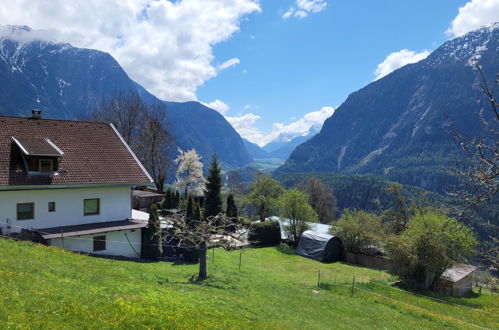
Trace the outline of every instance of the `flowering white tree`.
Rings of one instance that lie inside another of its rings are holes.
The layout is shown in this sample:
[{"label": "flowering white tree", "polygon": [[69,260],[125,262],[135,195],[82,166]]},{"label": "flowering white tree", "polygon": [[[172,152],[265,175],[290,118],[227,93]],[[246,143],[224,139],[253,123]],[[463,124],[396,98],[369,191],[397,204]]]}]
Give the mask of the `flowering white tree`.
[{"label": "flowering white tree", "polygon": [[179,190],[184,192],[186,197],[188,193],[193,194],[201,194],[204,188],[203,164],[201,162],[201,156],[198,155],[195,149],[192,149],[188,151],[184,151],[179,148],[179,155],[174,162],[178,167],[176,173],[176,185]]}]

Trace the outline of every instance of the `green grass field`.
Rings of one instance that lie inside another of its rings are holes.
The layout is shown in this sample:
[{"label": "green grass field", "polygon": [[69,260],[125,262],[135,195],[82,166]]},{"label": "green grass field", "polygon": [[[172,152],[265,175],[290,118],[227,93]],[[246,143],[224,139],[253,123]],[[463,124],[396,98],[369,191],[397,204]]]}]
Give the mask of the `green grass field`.
[{"label": "green grass field", "polygon": [[[246,250],[242,252],[242,268],[239,272],[240,251],[215,250],[215,259],[209,252],[208,272],[210,279],[200,284],[189,281],[197,273],[198,265],[178,265],[167,262],[143,263],[95,258],[29,243],[0,239],[0,328],[247,328],[307,329],[344,328],[471,328],[476,327],[499,328],[499,296],[493,296],[487,292],[474,298],[438,298],[470,307],[456,306],[422,297],[387,286],[395,278],[385,273],[341,263],[324,264],[281,251],[278,247]],[[321,272],[323,287],[317,291],[317,271]],[[356,282],[354,294],[350,293],[353,276]]]}]

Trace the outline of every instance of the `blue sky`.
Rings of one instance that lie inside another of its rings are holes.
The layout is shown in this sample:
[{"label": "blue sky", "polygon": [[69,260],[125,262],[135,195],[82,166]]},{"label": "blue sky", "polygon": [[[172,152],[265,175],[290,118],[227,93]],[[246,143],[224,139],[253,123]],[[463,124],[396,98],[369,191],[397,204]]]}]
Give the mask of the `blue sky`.
[{"label": "blue sky", "polygon": [[241,62],[221,72],[198,89],[197,94],[200,100],[208,101],[219,99],[229,106],[226,116],[240,116],[246,113],[253,113],[262,117],[254,125],[264,132],[269,132],[275,122],[290,123],[310,112],[320,109],[324,106],[339,106],[349,94],[373,81],[376,67],[391,53],[406,49],[420,52],[433,50],[450,37],[445,32],[466,1],[445,0],[433,1],[366,0],[350,1],[345,0],[328,1],[326,8],[320,12],[310,14],[304,18],[281,18],[287,9],[294,5],[294,1],[261,1],[262,12],[248,15],[241,25],[241,31],[227,41],[214,47],[215,58],[220,61],[236,57]]},{"label": "blue sky", "polygon": [[304,136],[312,125],[320,125],[349,94],[402,65],[420,60],[448,39],[493,22],[499,21],[499,0],[193,0],[38,0],[0,1],[0,22],[4,24],[27,25],[34,29],[27,38],[45,39],[108,52],[117,60],[129,76],[161,99],[173,101],[200,101],[219,111],[243,137],[263,145],[281,134]]}]

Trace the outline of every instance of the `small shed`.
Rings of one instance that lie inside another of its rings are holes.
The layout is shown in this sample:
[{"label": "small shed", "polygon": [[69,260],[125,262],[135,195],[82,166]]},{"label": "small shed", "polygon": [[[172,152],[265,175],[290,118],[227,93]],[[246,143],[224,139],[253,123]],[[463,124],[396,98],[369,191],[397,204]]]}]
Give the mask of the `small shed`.
[{"label": "small shed", "polygon": [[458,297],[462,297],[467,295],[472,292],[472,279],[474,274],[477,268],[471,265],[462,264],[458,264],[446,270],[441,276],[437,283],[437,290],[442,293],[451,296]]},{"label": "small shed", "polygon": [[296,252],[299,255],[326,262],[338,261],[342,259],[342,246],[341,241],[338,237],[323,233],[319,233],[308,230],[303,233],[300,239]]},{"label": "small shed", "polygon": [[133,208],[139,210],[143,210],[148,211],[153,203],[161,201],[164,197],[164,195],[155,192],[139,190],[133,190]]}]

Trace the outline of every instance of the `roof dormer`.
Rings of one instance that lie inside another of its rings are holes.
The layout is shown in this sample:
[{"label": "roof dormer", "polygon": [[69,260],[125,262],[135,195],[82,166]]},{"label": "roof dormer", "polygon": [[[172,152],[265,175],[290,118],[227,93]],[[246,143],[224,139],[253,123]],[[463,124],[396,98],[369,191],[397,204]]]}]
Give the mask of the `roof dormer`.
[{"label": "roof dormer", "polygon": [[29,175],[53,175],[58,173],[60,159],[64,154],[50,139],[46,138],[28,137],[30,138],[22,137],[12,137],[12,140],[21,152],[25,167]]}]

